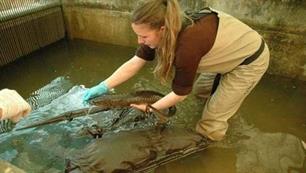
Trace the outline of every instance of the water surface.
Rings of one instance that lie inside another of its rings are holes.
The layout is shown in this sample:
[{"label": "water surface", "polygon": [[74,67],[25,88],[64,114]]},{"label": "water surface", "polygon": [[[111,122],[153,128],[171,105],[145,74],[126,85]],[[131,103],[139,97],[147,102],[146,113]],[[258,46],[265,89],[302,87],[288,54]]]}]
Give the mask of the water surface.
[{"label": "water surface", "polygon": [[[242,105],[236,116],[231,119],[230,127],[226,139],[211,146],[206,150],[157,168],[154,172],[163,173],[173,172],[180,173],[239,173],[249,172],[259,173],[306,172],[305,153],[300,141],[306,141],[306,82],[299,81],[270,75],[265,75],[263,79]],[[43,117],[49,117],[66,110],[82,107],[80,100],[82,89],[78,86],[83,85],[89,87],[94,85],[106,78],[117,68],[134,54],[135,48],[124,47],[79,40],[69,41],[63,40],[20,59],[15,62],[0,68],[0,88],[8,88],[15,89],[33,105],[33,112],[29,118],[21,122],[20,126]],[[29,130],[15,134],[8,134],[0,135],[0,158],[8,161],[29,172],[60,172],[64,165],[64,157],[70,149],[83,146],[90,141],[87,137],[75,137],[80,134],[74,132],[83,125],[96,123],[93,119],[84,118],[75,121],[68,125],[64,123],[34,131]],[[178,114],[171,120],[173,125],[187,127],[193,127],[201,116],[203,101],[197,99],[191,94],[186,100],[178,105]],[[165,94],[171,90],[166,86],[161,86],[157,80],[152,77],[152,62],[135,77],[117,88],[115,92],[126,92],[137,89],[150,89],[159,91]],[[69,97],[64,97],[68,92]]]}]

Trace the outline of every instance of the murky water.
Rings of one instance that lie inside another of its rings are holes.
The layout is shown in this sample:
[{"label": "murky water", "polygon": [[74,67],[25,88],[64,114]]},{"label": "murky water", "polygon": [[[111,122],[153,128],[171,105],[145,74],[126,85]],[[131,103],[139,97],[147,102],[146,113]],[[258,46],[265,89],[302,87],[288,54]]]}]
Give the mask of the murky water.
[{"label": "murky water", "polygon": [[[214,144],[204,151],[157,168],[154,172],[163,173],[175,172],[180,173],[242,173],[249,172],[259,173],[306,172],[305,151],[302,147],[300,140],[306,141],[306,82],[297,81],[280,77],[265,75],[263,79],[243,104],[236,116],[232,119],[227,138],[223,141]],[[30,123],[38,119],[54,116],[62,112],[82,107],[80,100],[82,89],[78,86],[83,85],[89,87],[101,81],[110,75],[113,71],[134,54],[134,48],[116,46],[76,40],[71,42],[61,41],[21,59],[0,69],[0,88],[8,88],[15,89],[32,104],[34,110],[30,117],[20,122],[19,126]],[[61,172],[64,165],[64,159],[69,150],[83,146],[91,140],[76,132],[88,124],[98,123],[90,118],[82,118],[68,123],[61,123],[36,130],[28,130],[0,135],[0,158],[8,161],[29,172]],[[201,115],[203,102],[191,95],[188,99],[178,105],[178,113],[172,120],[173,125],[193,127]],[[162,86],[151,76],[152,65],[148,65],[141,73],[116,89],[117,92],[127,92],[136,89],[151,89],[166,93],[171,90],[166,86]]]}]

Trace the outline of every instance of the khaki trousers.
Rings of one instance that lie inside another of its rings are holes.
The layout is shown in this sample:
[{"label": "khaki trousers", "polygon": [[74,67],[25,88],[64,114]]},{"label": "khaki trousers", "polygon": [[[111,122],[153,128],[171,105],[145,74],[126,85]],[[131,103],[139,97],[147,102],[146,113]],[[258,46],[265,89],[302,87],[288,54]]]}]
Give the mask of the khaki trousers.
[{"label": "khaki trousers", "polygon": [[[228,119],[232,117],[236,113],[243,101],[246,97],[260,80],[267,69],[269,64],[269,58],[270,56],[268,47],[265,44],[265,48],[261,55],[254,61],[247,65],[242,65],[238,66],[233,70],[229,72],[222,75],[220,82],[214,94],[209,97],[205,104],[203,112],[202,117],[198,122],[196,126],[196,131],[203,135],[208,137],[213,140],[218,141],[223,139],[228,128]],[[215,74],[211,74],[201,73],[196,82],[194,90],[196,94],[202,97],[208,96],[212,85]]]}]

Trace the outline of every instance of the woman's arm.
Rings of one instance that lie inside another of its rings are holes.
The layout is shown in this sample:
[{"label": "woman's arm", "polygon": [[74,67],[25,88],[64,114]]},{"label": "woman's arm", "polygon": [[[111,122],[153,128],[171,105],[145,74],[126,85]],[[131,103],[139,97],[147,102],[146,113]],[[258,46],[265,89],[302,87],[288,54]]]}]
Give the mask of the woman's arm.
[{"label": "woman's arm", "polygon": [[106,93],[111,89],[122,83],[126,81],[133,76],[145,65],[146,61],[142,59],[137,56],[135,56],[129,60],[119,67],[112,75],[102,82],[95,86],[85,91],[83,97],[83,101],[86,102],[90,99]]},{"label": "woman's arm", "polygon": [[155,108],[159,110],[165,109],[177,104],[178,103],[184,100],[187,96],[187,95],[182,96],[178,95],[173,92],[171,92],[153,104],[151,105]]},{"label": "woman's arm", "polygon": [[[184,100],[188,95],[181,96],[174,93],[175,92],[171,92],[153,104],[151,105],[155,108],[159,110],[162,110],[170,107],[177,104],[178,103]],[[131,104],[130,106],[134,107],[135,108],[139,109],[143,111],[146,111],[146,104]]]},{"label": "woman's arm", "polygon": [[145,60],[138,57],[139,56],[135,56],[129,60],[122,65],[109,77],[104,81],[109,89],[113,88],[126,81],[132,77],[144,66],[146,62]]}]

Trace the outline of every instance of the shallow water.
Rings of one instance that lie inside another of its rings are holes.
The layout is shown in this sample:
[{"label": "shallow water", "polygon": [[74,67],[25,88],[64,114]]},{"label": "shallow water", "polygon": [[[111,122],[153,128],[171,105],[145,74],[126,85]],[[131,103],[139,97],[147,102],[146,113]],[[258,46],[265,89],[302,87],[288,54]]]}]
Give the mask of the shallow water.
[{"label": "shallow water", "polygon": [[[306,141],[306,82],[299,81],[275,76],[265,75],[263,79],[246,100],[236,115],[231,121],[227,137],[224,141],[213,144],[206,150],[157,168],[154,172],[163,173],[174,172],[183,173],[187,172],[200,173],[237,173],[252,172],[256,173],[293,172],[306,172],[305,152],[302,148],[300,140]],[[135,48],[122,47],[79,40],[69,42],[63,40],[34,53],[0,69],[0,88],[10,88],[16,90],[32,104],[34,110],[31,116],[21,122],[17,126],[28,124],[42,117],[50,117],[67,110],[71,110],[82,107],[80,102],[81,90],[80,85],[91,86],[108,77],[113,71],[134,54]],[[76,131],[87,124],[95,124],[95,120],[88,118],[81,118],[69,124],[62,123],[37,130],[28,130],[0,135],[0,159],[6,160],[29,172],[60,172],[64,165],[64,158],[71,149],[83,146],[91,140],[85,137],[75,137],[79,135]],[[187,100],[178,105],[178,114],[171,120],[174,125],[181,126],[193,127],[201,115],[203,102],[190,95]],[[152,76],[152,65],[148,65],[140,74],[117,88],[115,92],[126,92],[137,89],[150,89],[160,91],[166,94],[170,90],[167,86],[162,86]],[[64,97],[68,93],[69,97]]]}]

